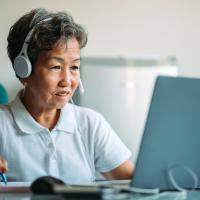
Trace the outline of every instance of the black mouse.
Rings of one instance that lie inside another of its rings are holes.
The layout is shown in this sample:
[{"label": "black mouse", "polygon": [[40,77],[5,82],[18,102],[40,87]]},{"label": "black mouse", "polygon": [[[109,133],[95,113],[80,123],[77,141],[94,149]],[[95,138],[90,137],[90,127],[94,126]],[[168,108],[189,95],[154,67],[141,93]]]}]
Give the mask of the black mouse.
[{"label": "black mouse", "polygon": [[54,192],[54,186],[58,184],[62,185],[66,184],[63,181],[57,178],[50,176],[43,176],[39,178],[34,181],[33,182],[31,185],[31,191],[36,194],[53,194]]}]

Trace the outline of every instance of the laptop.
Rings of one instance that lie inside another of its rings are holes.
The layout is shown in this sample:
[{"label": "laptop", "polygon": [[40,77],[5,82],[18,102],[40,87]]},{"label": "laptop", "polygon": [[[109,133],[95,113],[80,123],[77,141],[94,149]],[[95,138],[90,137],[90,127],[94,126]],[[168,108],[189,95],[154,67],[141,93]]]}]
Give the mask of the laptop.
[{"label": "laptop", "polygon": [[200,182],[200,158],[199,154],[200,150],[200,79],[195,78],[159,76],[156,81],[152,98],[141,143],[136,165],[135,171],[131,185],[132,187],[149,189],[158,188],[161,190],[189,189],[199,188]]}]

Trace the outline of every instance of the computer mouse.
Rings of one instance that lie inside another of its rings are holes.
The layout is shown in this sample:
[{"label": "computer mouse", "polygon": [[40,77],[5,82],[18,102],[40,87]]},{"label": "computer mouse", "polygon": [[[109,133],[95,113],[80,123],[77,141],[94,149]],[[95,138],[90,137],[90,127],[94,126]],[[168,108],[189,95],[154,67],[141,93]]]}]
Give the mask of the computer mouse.
[{"label": "computer mouse", "polygon": [[58,184],[62,185],[66,184],[63,181],[57,178],[50,176],[44,176],[37,178],[31,185],[31,191],[36,194],[53,194],[54,192],[54,186]]}]

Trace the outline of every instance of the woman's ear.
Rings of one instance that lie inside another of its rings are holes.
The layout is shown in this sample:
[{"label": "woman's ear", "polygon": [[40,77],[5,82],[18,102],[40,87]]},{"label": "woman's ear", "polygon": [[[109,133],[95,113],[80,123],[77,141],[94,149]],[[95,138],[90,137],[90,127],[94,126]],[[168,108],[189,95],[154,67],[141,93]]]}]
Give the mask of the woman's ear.
[{"label": "woman's ear", "polygon": [[27,80],[25,79],[20,79],[20,81],[25,88],[28,84]]}]

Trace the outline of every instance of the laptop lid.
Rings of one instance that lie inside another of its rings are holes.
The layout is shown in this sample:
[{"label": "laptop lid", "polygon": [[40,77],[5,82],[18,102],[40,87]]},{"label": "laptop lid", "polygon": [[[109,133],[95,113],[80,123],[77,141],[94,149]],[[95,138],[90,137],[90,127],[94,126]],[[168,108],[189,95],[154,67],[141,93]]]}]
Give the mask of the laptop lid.
[{"label": "laptop lid", "polygon": [[161,190],[173,190],[176,188],[174,184],[182,188],[193,188],[200,185],[196,179],[196,175],[199,181],[200,175],[200,158],[199,154],[200,150],[200,79],[195,78],[159,76],[156,81],[147,119],[144,131],[136,164],[135,172],[133,177],[132,186],[140,188],[158,188]]}]

